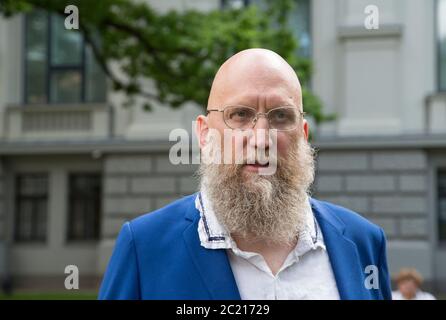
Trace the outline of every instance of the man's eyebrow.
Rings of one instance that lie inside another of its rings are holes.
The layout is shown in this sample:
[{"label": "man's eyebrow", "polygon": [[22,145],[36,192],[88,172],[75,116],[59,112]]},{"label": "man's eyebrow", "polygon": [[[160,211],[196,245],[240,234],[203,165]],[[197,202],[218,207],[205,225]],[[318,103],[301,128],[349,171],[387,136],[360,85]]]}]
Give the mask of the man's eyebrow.
[{"label": "man's eyebrow", "polygon": [[[270,103],[264,108],[268,110],[271,109],[278,107],[285,106],[294,106],[299,107],[290,101],[280,101],[278,102]],[[246,102],[248,101],[239,100],[241,101],[227,103],[222,106],[237,106],[235,105],[246,106],[251,107],[256,109],[258,108],[257,101],[254,104],[252,101],[249,103]]]},{"label": "man's eyebrow", "polygon": [[277,103],[266,106],[266,109],[272,109],[277,107],[288,106],[293,106],[298,107],[298,106],[291,102],[283,102],[281,103]]},{"label": "man's eyebrow", "polygon": [[[258,109],[259,98],[258,94],[239,94],[234,96],[230,97],[226,103],[220,106],[221,107],[232,105],[232,106],[237,105],[248,106],[253,108]],[[295,104],[292,96],[279,94],[272,94],[266,98],[267,103],[265,107],[268,110],[277,107],[287,105],[300,107]]]}]

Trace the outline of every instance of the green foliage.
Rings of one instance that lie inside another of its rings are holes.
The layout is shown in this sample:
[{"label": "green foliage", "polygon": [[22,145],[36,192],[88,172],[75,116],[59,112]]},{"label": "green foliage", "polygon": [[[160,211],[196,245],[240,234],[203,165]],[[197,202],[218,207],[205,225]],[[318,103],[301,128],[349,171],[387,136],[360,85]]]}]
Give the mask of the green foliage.
[{"label": "green foliage", "polygon": [[[133,101],[135,96],[144,97],[145,109],[150,110],[153,102],[161,102],[176,108],[191,100],[205,108],[213,78],[220,65],[229,57],[235,53],[246,48],[259,47],[271,49],[285,58],[296,71],[304,88],[304,105],[307,113],[319,122],[331,119],[333,115],[325,116],[319,99],[306,89],[311,73],[311,61],[296,55],[298,44],[287,24],[287,18],[293,4],[292,0],[266,1],[268,7],[261,9],[253,5],[241,10],[232,9],[203,12],[188,10],[183,12],[171,11],[161,14],[152,9],[147,3],[140,1],[118,0],[102,0],[98,1],[84,0],[1,0],[0,5],[0,12],[7,16],[33,9],[42,9],[64,15],[64,7],[69,4],[75,5],[79,8],[80,28],[86,40],[90,44],[99,63],[111,81],[115,90],[125,92],[129,97],[129,101]],[[111,63],[118,61],[119,71],[110,67]]]}]

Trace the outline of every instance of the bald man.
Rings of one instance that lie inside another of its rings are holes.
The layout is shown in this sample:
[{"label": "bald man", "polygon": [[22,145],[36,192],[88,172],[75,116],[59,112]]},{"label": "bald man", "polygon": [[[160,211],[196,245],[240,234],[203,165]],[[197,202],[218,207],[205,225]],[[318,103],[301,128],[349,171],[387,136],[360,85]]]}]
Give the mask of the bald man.
[{"label": "bald man", "polygon": [[163,208],[125,223],[120,233],[100,290],[99,299],[386,299],[391,299],[391,294],[386,259],[386,244],[383,230],[350,210],[309,197],[309,190],[314,178],[314,152],[308,142],[309,125],[304,116],[301,87],[295,72],[285,60],[274,52],[263,49],[248,49],[235,54],[220,67],[213,82],[205,115],[198,116],[196,130],[201,151],[201,162],[198,172],[200,179],[199,192],[176,201]]}]

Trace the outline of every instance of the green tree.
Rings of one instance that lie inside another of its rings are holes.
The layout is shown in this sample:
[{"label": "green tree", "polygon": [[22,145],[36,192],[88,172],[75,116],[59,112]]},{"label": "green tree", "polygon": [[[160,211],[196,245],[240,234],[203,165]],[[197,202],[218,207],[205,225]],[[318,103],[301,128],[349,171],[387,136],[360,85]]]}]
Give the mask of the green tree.
[{"label": "green tree", "polygon": [[[0,0],[0,13],[8,17],[18,13],[27,12],[34,9],[40,9],[63,15],[65,7],[70,4],[79,7],[79,27],[86,41],[92,48],[94,55],[113,85],[114,90],[125,92],[129,98],[127,104],[133,104],[136,97],[143,97],[145,108],[150,109],[153,102],[160,102],[176,108],[189,100],[205,107],[213,78],[218,68],[228,57],[241,50],[253,47],[261,47],[271,49],[285,58],[296,71],[302,83],[304,104],[306,111],[318,123],[332,119],[333,115],[324,115],[320,100],[307,89],[311,71],[311,61],[296,55],[298,43],[288,26],[288,14],[294,5],[292,0],[266,1],[266,8],[261,9],[253,5],[241,10],[233,9],[202,12],[191,10],[179,12],[173,10],[163,14],[158,13],[145,2],[125,0]],[[148,79],[153,80],[155,91],[149,91],[143,83]],[[119,72],[110,67],[111,62],[118,62]]]}]

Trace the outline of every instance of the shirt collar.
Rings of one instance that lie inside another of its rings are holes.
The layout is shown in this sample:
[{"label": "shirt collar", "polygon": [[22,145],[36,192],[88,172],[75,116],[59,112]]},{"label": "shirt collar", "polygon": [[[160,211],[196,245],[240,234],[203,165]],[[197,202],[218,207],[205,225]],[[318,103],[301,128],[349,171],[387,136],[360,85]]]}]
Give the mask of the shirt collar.
[{"label": "shirt collar", "polygon": [[[206,194],[206,191],[203,187],[197,195],[195,201],[195,205],[200,214],[200,219],[198,225],[198,231],[201,245],[205,248],[210,249],[231,249],[234,251],[239,251],[236,244],[225,227],[218,221],[209,199]],[[312,211],[308,197],[306,203],[304,210],[305,212],[305,222],[304,227],[299,234],[299,239],[294,251],[297,256],[301,256],[307,252],[319,248],[326,249],[323,239],[322,233]]]}]

